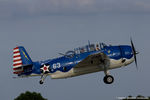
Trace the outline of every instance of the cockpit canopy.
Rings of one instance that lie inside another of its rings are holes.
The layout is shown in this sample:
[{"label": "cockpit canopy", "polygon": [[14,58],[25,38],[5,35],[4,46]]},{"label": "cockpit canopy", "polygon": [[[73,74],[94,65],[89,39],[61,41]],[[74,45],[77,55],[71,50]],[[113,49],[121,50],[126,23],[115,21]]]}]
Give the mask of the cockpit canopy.
[{"label": "cockpit canopy", "polygon": [[103,43],[99,43],[97,44],[91,44],[77,48],[74,49],[74,50],[66,52],[66,54],[65,54],[67,57],[71,57],[75,55],[75,54],[79,54],[87,52],[97,51],[101,50],[107,46],[107,45]]}]

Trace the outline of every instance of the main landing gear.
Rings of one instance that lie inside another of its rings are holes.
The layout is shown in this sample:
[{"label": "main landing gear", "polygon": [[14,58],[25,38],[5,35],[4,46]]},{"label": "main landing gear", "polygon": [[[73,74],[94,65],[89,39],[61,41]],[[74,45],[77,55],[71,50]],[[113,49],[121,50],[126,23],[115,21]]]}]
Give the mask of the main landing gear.
[{"label": "main landing gear", "polygon": [[107,84],[111,84],[115,81],[114,80],[113,76],[110,75],[108,70],[106,70],[105,72],[104,70],[105,76],[103,79],[104,83]]},{"label": "main landing gear", "polygon": [[103,79],[104,83],[108,84],[112,84],[114,80],[113,76],[109,75],[106,75]]}]

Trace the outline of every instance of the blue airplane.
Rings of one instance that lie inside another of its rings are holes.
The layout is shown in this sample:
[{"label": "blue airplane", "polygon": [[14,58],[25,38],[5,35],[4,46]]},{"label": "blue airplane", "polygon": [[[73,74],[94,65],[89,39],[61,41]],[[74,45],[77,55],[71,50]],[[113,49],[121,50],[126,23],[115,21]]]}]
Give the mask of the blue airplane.
[{"label": "blue airplane", "polygon": [[110,46],[112,45],[107,46],[107,45],[103,43],[93,44],[87,43],[89,44],[82,47],[76,48],[73,50],[69,51],[64,54],[60,53],[61,57],[53,59],[51,59],[43,61],[39,61],[33,62],[27,53],[24,47],[20,46],[17,46],[17,47],[13,49],[13,72],[15,75],[16,73],[19,78],[34,76],[42,76],[39,82],[41,85],[49,74],[52,79],[59,79],[72,77],[87,74],[96,72],[103,71],[105,75],[103,80],[105,84],[109,84],[113,83],[114,79],[113,76],[110,75],[109,70],[126,66],[130,64],[131,64],[134,60],[137,68],[137,64],[136,55],[137,54],[139,53],[135,50],[134,45],[131,38],[131,46],[129,45],[124,45]]}]

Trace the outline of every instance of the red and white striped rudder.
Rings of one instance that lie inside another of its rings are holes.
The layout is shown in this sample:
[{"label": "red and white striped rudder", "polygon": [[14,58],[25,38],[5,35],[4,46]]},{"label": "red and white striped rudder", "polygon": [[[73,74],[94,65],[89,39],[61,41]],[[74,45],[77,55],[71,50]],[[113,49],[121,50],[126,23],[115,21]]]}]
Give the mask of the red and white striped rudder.
[{"label": "red and white striped rudder", "polygon": [[21,57],[19,47],[17,47],[13,49],[13,68],[14,72],[12,73],[17,74],[19,74],[23,72],[23,69],[22,64],[23,66]]}]

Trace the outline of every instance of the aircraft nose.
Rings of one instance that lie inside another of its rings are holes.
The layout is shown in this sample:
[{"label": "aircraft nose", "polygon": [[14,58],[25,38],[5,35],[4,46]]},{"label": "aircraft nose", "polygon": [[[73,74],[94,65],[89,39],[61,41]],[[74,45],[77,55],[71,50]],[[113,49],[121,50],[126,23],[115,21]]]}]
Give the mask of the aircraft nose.
[{"label": "aircraft nose", "polygon": [[129,51],[132,56],[133,54],[132,47],[130,46],[129,45],[130,50],[131,51]]},{"label": "aircraft nose", "polygon": [[139,54],[139,52],[132,49],[134,48],[131,46],[130,45],[131,51],[131,52],[134,56],[135,55]]},{"label": "aircraft nose", "polygon": [[122,52],[123,57],[129,59],[133,57],[132,47],[130,46],[121,46]]},{"label": "aircraft nose", "polygon": [[134,48],[134,51],[132,46],[129,46],[130,51],[129,49],[130,55],[134,56],[138,54],[140,53],[137,51],[136,52]]},{"label": "aircraft nose", "polygon": [[135,48],[131,37],[130,41],[131,39],[131,46],[134,58],[136,66],[137,70],[138,69],[137,65],[137,61],[136,56],[139,52],[137,52]]},{"label": "aircraft nose", "polygon": [[132,56],[137,55],[135,54],[139,54],[139,52],[138,51],[134,51],[132,46],[130,46],[130,50],[129,51]]},{"label": "aircraft nose", "polygon": [[127,46],[125,52],[126,56],[130,57],[128,58],[133,57],[132,47],[131,46]]}]

